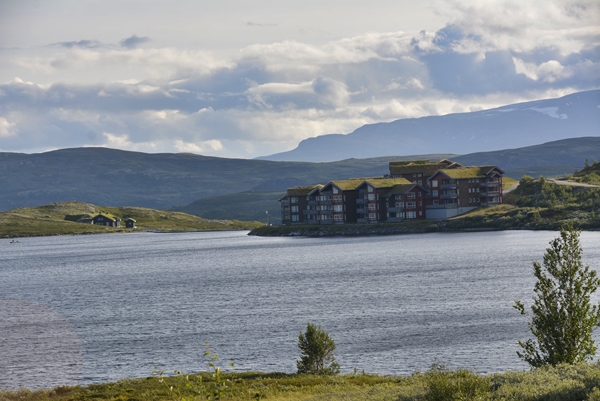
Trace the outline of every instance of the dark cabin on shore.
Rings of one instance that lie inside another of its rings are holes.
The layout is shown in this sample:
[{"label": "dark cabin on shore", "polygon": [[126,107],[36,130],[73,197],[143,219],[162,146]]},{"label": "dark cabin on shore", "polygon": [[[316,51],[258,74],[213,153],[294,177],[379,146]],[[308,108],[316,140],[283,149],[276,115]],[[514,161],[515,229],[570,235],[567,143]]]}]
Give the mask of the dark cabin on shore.
[{"label": "dark cabin on shore", "polygon": [[136,220],[132,218],[129,218],[125,220],[126,229],[127,228],[136,228]]},{"label": "dark cabin on shore", "polygon": [[108,214],[107,214],[100,212],[100,213],[94,216],[91,221],[93,225],[97,225],[115,227],[120,227],[121,219],[115,216]]}]

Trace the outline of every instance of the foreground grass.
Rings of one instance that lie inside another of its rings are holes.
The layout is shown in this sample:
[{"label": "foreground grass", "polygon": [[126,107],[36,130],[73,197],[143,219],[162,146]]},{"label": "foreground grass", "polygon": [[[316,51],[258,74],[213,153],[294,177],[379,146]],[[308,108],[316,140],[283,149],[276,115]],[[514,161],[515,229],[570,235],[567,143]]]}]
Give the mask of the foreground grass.
[{"label": "foreground grass", "polygon": [[[600,365],[595,363],[542,368],[529,372],[511,372],[489,375],[478,375],[465,370],[452,371],[436,368],[424,373],[417,372],[408,377],[392,377],[367,374],[349,374],[337,376],[321,376],[275,373],[253,373],[223,374],[228,389],[221,399],[238,400],[376,400],[410,401],[433,400],[492,400],[559,401],[600,400]],[[113,383],[98,384],[86,386],[63,387],[33,391],[25,390],[0,392],[0,401],[30,400],[34,401],[109,400],[113,401],[156,400],[206,400],[206,393],[214,389],[215,384],[210,373],[202,373],[197,375],[159,378],[155,376],[141,379],[126,379]]]},{"label": "foreground grass", "polygon": [[[245,222],[233,220],[210,220],[179,212],[172,212],[136,207],[108,207],[79,202],[62,202],[36,207],[15,209],[5,212],[0,212],[0,238],[8,238],[38,236],[129,232],[136,231],[155,231],[164,232],[187,231],[218,230],[251,229],[262,225],[257,222]],[[81,223],[65,220],[66,216],[93,214],[101,211],[122,218],[122,227],[115,228]],[[125,229],[124,220],[130,217],[137,221],[137,229]]]}]

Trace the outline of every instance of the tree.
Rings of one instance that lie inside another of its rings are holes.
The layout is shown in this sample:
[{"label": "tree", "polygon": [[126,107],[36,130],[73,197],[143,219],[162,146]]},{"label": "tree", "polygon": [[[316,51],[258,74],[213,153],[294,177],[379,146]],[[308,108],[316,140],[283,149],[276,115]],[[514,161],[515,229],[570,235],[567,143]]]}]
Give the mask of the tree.
[{"label": "tree", "polygon": [[[537,279],[534,289],[536,295],[531,309],[533,317],[528,327],[537,340],[518,341],[524,352],[517,352],[518,356],[535,368],[545,365],[554,365],[565,363],[572,364],[589,360],[596,353],[596,346],[592,337],[593,328],[600,323],[600,305],[592,305],[590,298],[600,284],[597,273],[588,266],[584,267],[581,258],[582,251],[579,240],[580,232],[571,224],[561,227],[560,236],[552,240],[544,255],[543,264],[534,261],[534,274]],[[526,314],[524,305],[519,301],[515,301],[514,307],[524,315]]]},{"label": "tree", "polygon": [[300,332],[299,337],[298,346],[302,353],[301,358],[297,363],[298,373],[323,374],[338,374],[340,370],[339,365],[336,361],[333,353],[336,347],[334,342],[326,332],[319,326],[315,326],[309,322],[305,333]]}]

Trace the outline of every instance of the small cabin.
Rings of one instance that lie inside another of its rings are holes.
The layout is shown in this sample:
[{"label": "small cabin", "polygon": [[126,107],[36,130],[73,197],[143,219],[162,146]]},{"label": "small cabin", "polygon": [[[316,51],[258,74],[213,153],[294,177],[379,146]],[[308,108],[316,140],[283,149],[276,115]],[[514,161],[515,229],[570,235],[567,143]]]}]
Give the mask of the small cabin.
[{"label": "small cabin", "polygon": [[121,219],[112,215],[100,212],[100,213],[94,216],[91,221],[92,224],[97,225],[115,227],[120,227],[121,221]]},{"label": "small cabin", "polygon": [[136,228],[136,220],[132,218],[129,218],[125,220],[126,229],[127,228]]}]

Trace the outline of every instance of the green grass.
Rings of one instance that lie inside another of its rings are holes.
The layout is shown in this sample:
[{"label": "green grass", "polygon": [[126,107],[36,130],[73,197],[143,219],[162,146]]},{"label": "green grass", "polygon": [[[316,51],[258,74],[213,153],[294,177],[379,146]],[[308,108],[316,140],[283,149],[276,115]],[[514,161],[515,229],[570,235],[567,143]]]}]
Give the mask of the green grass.
[{"label": "green grass", "polygon": [[[60,235],[110,233],[122,233],[136,231],[155,231],[164,232],[187,231],[250,229],[258,227],[263,223],[253,222],[245,222],[234,220],[210,220],[179,212],[172,212],[135,207],[108,207],[79,202],[62,202],[36,207],[15,209],[5,212],[0,212],[0,238]],[[122,218],[122,227],[113,227],[99,226],[71,221],[76,216],[98,213],[100,211]],[[136,219],[137,229],[126,229],[123,222],[130,217]]]},{"label": "green grass", "polygon": [[[238,373],[227,373],[223,375],[229,389],[222,399],[233,400],[280,400],[284,401],[349,400],[429,401],[476,400],[503,401],[515,400],[532,401],[600,401],[600,364],[594,363],[541,368],[534,371],[521,371],[487,375],[479,375],[463,369],[451,370],[435,367],[424,373],[416,372],[410,376],[403,377],[368,374],[348,374],[337,376],[322,376],[256,372]],[[116,382],[83,386],[64,386],[51,389],[36,390],[0,391],[0,401],[30,400],[35,401],[72,401],[79,400],[116,401],[197,400],[206,400],[206,391],[212,389],[215,384],[209,372],[196,375],[163,377],[152,377],[136,379],[124,379]]]},{"label": "green grass", "polygon": [[587,164],[586,167],[570,176],[564,177],[571,181],[581,183],[596,185],[600,185],[600,164],[598,161],[594,161],[593,164]]}]

